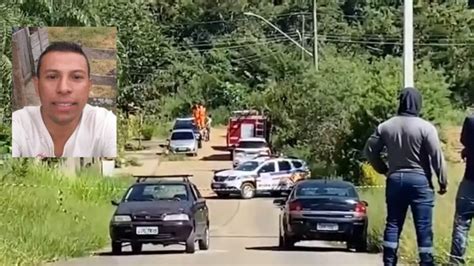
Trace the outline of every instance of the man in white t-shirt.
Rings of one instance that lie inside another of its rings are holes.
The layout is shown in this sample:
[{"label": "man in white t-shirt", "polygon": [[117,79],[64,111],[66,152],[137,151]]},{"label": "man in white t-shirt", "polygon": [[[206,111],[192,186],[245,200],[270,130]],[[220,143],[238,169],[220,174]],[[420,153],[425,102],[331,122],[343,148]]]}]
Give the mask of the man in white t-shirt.
[{"label": "man in white t-shirt", "polygon": [[90,73],[90,67],[88,59],[80,46],[73,43],[60,42],[49,45],[39,58],[36,74],[33,79],[36,91],[40,98],[41,106],[27,106],[12,113],[12,157],[116,157],[117,150],[116,145],[116,116],[105,108],[92,106],[87,103],[92,83]]}]

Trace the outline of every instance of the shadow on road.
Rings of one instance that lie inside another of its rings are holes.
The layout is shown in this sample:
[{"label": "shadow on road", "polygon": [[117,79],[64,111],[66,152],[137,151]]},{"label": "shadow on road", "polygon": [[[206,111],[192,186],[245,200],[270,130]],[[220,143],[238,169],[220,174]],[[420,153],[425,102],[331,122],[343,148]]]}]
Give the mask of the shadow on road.
[{"label": "shadow on road", "polygon": [[350,252],[350,251],[344,248],[334,247],[335,248],[329,247],[316,247],[296,246],[291,249],[284,249],[278,246],[258,246],[254,247],[248,247],[244,248],[247,250],[266,251],[284,251],[311,252]]},{"label": "shadow on road", "polygon": [[206,156],[204,157],[199,160],[206,161],[230,161],[230,155],[228,154],[212,154],[214,155]]},{"label": "shadow on road", "polygon": [[212,149],[216,151],[228,151],[228,150],[227,146],[212,146]]},{"label": "shadow on road", "polygon": [[96,253],[95,256],[124,256],[143,255],[168,255],[181,254],[186,252],[183,250],[145,250],[139,253],[133,253],[130,251],[124,251],[119,255],[112,254],[111,252],[104,252]]},{"label": "shadow on road", "polygon": [[219,197],[215,195],[211,195],[209,196],[205,196],[203,197],[207,200],[234,200],[239,199],[238,196],[232,196],[219,198]]},{"label": "shadow on road", "polygon": [[[231,194],[227,196],[219,197],[216,195],[214,195],[204,196],[205,199],[214,200],[232,200],[241,201],[245,201],[247,200],[243,199],[237,193],[235,194]],[[256,200],[260,199],[265,200],[270,200],[282,198],[284,198],[287,196],[274,196],[267,194],[258,194],[252,199],[249,200]],[[203,190],[208,190],[206,189],[200,189]]]}]

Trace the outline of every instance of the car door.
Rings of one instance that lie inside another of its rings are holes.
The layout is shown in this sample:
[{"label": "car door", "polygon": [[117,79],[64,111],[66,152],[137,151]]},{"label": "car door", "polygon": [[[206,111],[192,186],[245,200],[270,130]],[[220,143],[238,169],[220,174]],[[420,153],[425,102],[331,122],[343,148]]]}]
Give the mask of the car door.
[{"label": "car door", "polygon": [[277,171],[275,161],[269,161],[271,162],[266,162],[262,164],[262,165],[258,171],[258,176],[256,180],[257,191],[258,190],[267,190],[271,189],[273,181],[272,182],[273,174]]},{"label": "car door", "polygon": [[194,206],[195,212],[196,231],[198,234],[202,234],[205,227],[206,223],[205,213],[207,212],[207,208],[203,200],[204,200],[194,184],[192,186],[191,184],[191,189],[193,196],[195,200],[195,208]]},{"label": "car door", "polygon": [[278,160],[277,162],[278,170],[277,172],[273,174],[272,183],[272,188],[276,190],[281,189],[286,189],[288,186],[289,181],[291,176],[292,176],[292,167],[291,163],[287,160]]}]

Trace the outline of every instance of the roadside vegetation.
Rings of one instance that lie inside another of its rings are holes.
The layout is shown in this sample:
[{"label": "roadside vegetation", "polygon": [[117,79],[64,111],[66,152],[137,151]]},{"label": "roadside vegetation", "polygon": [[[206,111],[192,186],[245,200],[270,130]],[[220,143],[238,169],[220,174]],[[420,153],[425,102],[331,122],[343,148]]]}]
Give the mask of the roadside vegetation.
[{"label": "roadside vegetation", "polygon": [[[298,156],[308,161],[314,173],[321,175],[340,176],[359,185],[383,185],[383,179],[366,164],[360,150],[376,125],[396,112],[398,92],[402,86],[402,23],[403,1],[318,0],[319,72],[313,68],[311,58],[301,56],[301,50],[274,29],[255,17],[244,16],[243,12],[249,11],[267,18],[297,41],[304,15],[305,46],[309,51],[313,44],[310,1],[262,1],[228,0],[218,2],[205,0],[187,1],[148,0],[128,1],[103,0],[91,3],[78,1],[66,6],[47,1],[29,1],[14,5],[0,4],[1,32],[0,37],[0,115],[4,126],[0,127],[0,143],[6,151],[12,145],[9,141],[11,78],[11,30],[6,25],[117,26],[118,70],[119,164],[126,165],[125,148],[139,149],[136,138],[163,138],[167,136],[173,117],[188,116],[193,100],[203,100],[212,114],[215,124],[225,124],[231,110],[250,108],[270,110],[274,124],[273,146],[287,154]],[[466,9],[465,2],[429,3],[419,2],[415,10],[415,85],[423,94],[423,117],[434,122],[442,133],[459,126],[468,107],[474,104],[474,81],[471,60],[474,56],[472,12]],[[451,182],[448,196],[438,197],[436,229],[437,253],[444,257],[449,245],[456,182]],[[370,203],[372,236],[375,245],[380,241],[385,211],[383,189],[373,189],[363,193]],[[410,220],[405,226],[402,252],[405,260],[412,261],[416,257],[415,238]],[[450,137],[442,136],[446,153],[453,158],[458,158],[458,150],[450,148]],[[452,160],[450,179],[460,178],[460,165]],[[70,249],[70,255],[74,255],[74,246],[64,244],[63,249]],[[84,209],[83,215],[93,215]]]},{"label": "roadside vegetation", "polygon": [[108,223],[113,210],[110,200],[120,198],[128,184],[127,179],[97,179],[98,173],[91,171],[83,171],[78,177],[73,179],[63,175],[52,165],[48,166],[40,162],[34,163],[28,160],[10,160],[1,171],[2,181],[0,185],[0,207],[2,211],[0,222],[2,229],[0,233],[0,265],[38,265],[42,262],[87,255],[91,251],[99,250],[108,243]]}]

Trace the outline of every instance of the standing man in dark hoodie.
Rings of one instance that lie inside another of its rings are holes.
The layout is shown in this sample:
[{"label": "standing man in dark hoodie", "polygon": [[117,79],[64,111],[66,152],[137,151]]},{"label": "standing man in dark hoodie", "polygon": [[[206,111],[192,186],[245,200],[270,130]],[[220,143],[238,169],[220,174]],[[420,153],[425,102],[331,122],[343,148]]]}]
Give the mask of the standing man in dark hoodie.
[{"label": "standing man in dark hoodie", "polygon": [[458,264],[465,264],[464,256],[467,248],[468,236],[474,214],[474,116],[472,115],[465,119],[461,133],[460,140],[464,147],[461,153],[461,157],[465,161],[466,165],[464,176],[459,186],[456,198],[456,209],[454,217],[450,258],[450,263],[457,265]]},{"label": "standing man in dark hoodie", "polygon": [[[447,185],[446,166],[437,131],[433,124],[419,117],[422,106],[422,98],[420,93],[413,88],[405,88],[401,93],[399,99],[399,107],[397,115],[378,125],[375,131],[367,141],[364,151],[367,158],[377,172],[386,176],[386,203],[387,209],[386,226],[384,234],[383,251],[383,257],[384,265],[396,265],[398,259],[397,254],[399,239],[405,220],[408,207],[409,205],[413,215],[417,238],[420,265],[434,265],[432,220],[434,203],[434,188],[432,180],[432,167],[437,177],[440,188],[438,193],[442,195],[447,192]],[[388,160],[388,167],[381,157],[381,151],[386,148]]]}]

